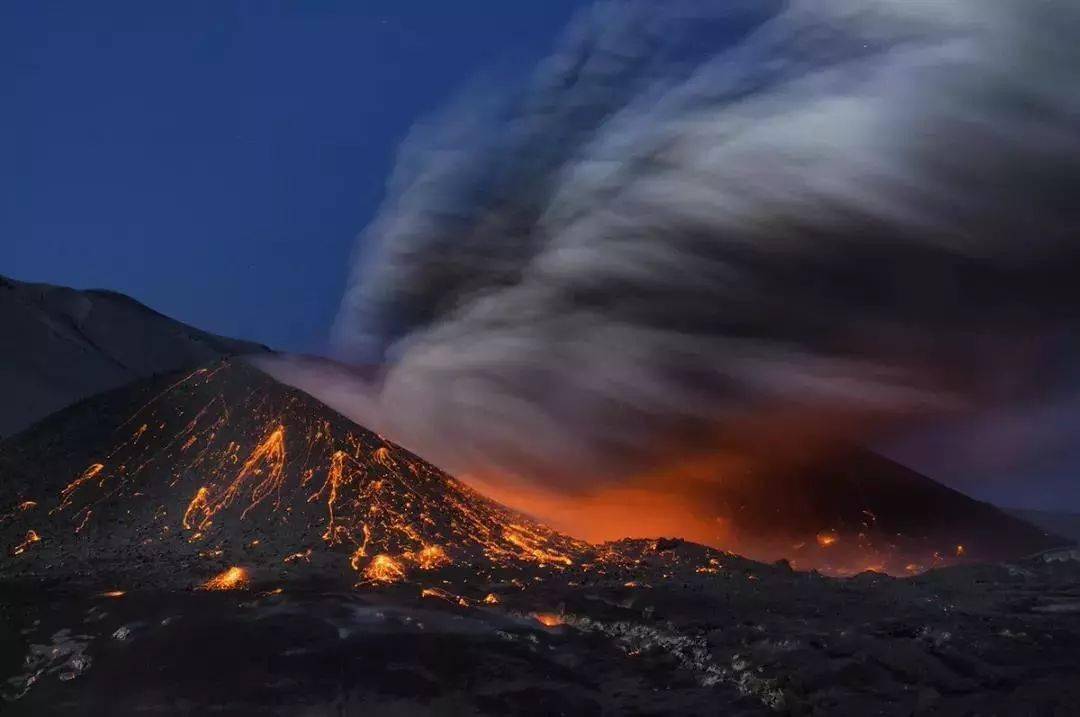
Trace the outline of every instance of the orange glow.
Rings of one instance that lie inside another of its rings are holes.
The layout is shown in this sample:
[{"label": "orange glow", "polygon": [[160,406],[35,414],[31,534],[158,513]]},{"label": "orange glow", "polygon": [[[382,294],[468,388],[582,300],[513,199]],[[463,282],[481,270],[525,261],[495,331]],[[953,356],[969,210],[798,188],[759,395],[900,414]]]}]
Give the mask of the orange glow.
[{"label": "orange glow", "polygon": [[233,566],[203,583],[201,587],[205,590],[216,591],[224,591],[245,588],[248,583],[248,576],[247,572],[244,568]]},{"label": "orange glow", "polygon": [[29,510],[34,508],[38,505],[36,501],[31,500],[27,500],[19,504],[18,507],[19,510],[24,511]]},{"label": "orange glow", "polygon": [[730,535],[726,525],[714,516],[702,516],[698,498],[689,494],[682,494],[673,489],[674,482],[651,478],[628,484],[599,487],[584,493],[567,495],[533,485],[510,485],[502,481],[465,477],[466,481],[482,494],[539,520],[555,530],[592,543],[627,538],[654,538],[660,536],[678,536],[691,541],[718,547],[726,545]]},{"label": "orange glow", "polygon": [[26,534],[23,542],[15,546],[12,550],[13,555],[19,555],[23,553],[31,546],[41,540],[40,536],[33,530],[28,530]]},{"label": "orange glow", "polygon": [[304,551],[291,554],[282,559],[284,563],[289,564],[302,560],[306,562],[310,562],[313,550],[309,548]]},{"label": "orange glow", "polygon": [[75,533],[80,533],[85,527],[91,516],[93,512],[90,508],[85,508],[83,516],[81,520],[74,530]]},{"label": "orange glow", "polygon": [[374,460],[388,468],[394,468],[393,463],[389,449],[384,446],[375,450],[372,456]]},{"label": "orange glow", "polygon": [[469,603],[465,598],[455,595],[441,588],[424,588],[421,592],[421,597],[428,597],[441,599],[451,603],[457,604],[463,607],[468,607]]},{"label": "orange glow", "polygon": [[389,556],[384,554],[379,554],[374,557],[365,570],[363,574],[366,579],[372,582],[381,583],[391,583],[400,581],[404,579],[406,574],[404,568],[399,563]]},{"label": "orange glow", "polygon": [[101,597],[114,598],[118,598],[124,596],[126,593],[126,591],[120,590],[112,590],[100,594]]},{"label": "orange glow", "polygon": [[523,525],[513,524],[503,531],[502,538],[521,549],[520,557],[534,560],[541,563],[556,563],[568,566],[572,565],[572,561],[568,556],[543,549],[546,537]]},{"label": "orange glow", "polygon": [[61,502],[57,509],[61,510],[70,504],[70,500],[74,492],[83,484],[91,480],[96,476],[104,469],[104,465],[100,463],[95,463],[88,467],[80,476],[65,487],[61,492]]},{"label": "orange glow", "polygon": [[555,627],[564,624],[562,616],[555,613],[534,613],[533,616],[537,621],[547,627]]},{"label": "orange glow", "polygon": [[335,504],[337,500],[339,490],[345,479],[345,460],[349,457],[344,451],[338,450],[331,457],[331,462],[326,481],[320,490],[309,498],[309,502],[317,500],[328,487],[327,507],[328,515],[327,526],[322,536],[328,544],[333,545],[341,542],[341,533],[345,529],[335,525]]},{"label": "orange glow", "polygon": [[[185,527],[191,529],[192,525],[203,531],[210,525],[212,517],[222,510],[231,506],[241,494],[246,492],[249,480],[257,476],[264,476],[250,488],[250,502],[240,514],[241,519],[272,494],[278,494],[283,481],[286,458],[284,426],[278,425],[253,450],[234,479],[219,496],[212,499],[200,487],[185,513]],[[199,513],[203,515],[197,522],[194,516]]]},{"label": "orange glow", "polygon": [[965,555],[966,551],[964,545],[957,545],[955,551],[956,557],[961,557]]},{"label": "orange glow", "polygon": [[830,530],[823,530],[816,535],[816,540],[819,546],[823,547],[823,548],[831,546],[838,542],[839,538],[838,534],[834,531]]},{"label": "orange glow", "polygon": [[488,593],[483,599],[482,601],[484,604],[491,605],[499,604],[500,602],[499,598],[493,593]]},{"label": "orange glow", "polygon": [[197,511],[205,509],[207,502],[208,491],[205,486],[199,488],[194,496],[191,500],[182,518],[182,526],[186,529],[193,529],[192,520]]},{"label": "orange glow", "polygon": [[444,549],[438,545],[428,545],[416,554],[415,561],[422,570],[429,570],[451,564],[451,560]]}]

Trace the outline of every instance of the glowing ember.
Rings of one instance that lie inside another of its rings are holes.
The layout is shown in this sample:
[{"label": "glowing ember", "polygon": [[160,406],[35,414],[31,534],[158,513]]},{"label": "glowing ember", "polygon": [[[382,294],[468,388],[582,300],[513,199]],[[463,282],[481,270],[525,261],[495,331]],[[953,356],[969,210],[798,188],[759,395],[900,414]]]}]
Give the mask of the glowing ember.
[{"label": "glowing ember", "polygon": [[126,593],[126,591],[120,590],[112,590],[100,594],[100,597],[115,598],[123,597]]},{"label": "glowing ember", "polygon": [[309,548],[304,551],[294,553],[287,556],[282,560],[287,564],[289,564],[300,561],[310,562],[313,550]]},{"label": "glowing ember", "polygon": [[488,593],[483,599],[483,603],[488,605],[492,605],[499,604],[500,600],[494,593]]},{"label": "glowing ember", "polygon": [[182,518],[182,526],[186,529],[191,529],[194,527],[192,523],[193,518],[198,511],[206,509],[208,492],[206,486],[199,488],[195,495],[190,502]]},{"label": "glowing ember", "polygon": [[87,507],[83,512],[83,516],[80,521],[78,525],[75,527],[74,532],[79,533],[84,529],[87,523],[92,515],[93,511]]},{"label": "glowing ember", "polygon": [[966,551],[964,545],[957,545],[955,551],[956,557],[961,557],[965,555]]},{"label": "glowing ember", "polygon": [[366,579],[373,582],[382,583],[393,583],[404,579],[406,574],[404,568],[399,563],[389,556],[384,554],[380,554],[375,556],[365,570],[363,574]]},{"label": "glowing ember", "polygon": [[341,543],[341,534],[346,529],[335,524],[335,504],[337,500],[339,489],[345,480],[345,462],[348,456],[344,451],[338,450],[331,456],[331,462],[326,481],[320,490],[309,498],[309,502],[317,500],[328,487],[327,508],[328,515],[327,526],[322,537],[328,544],[333,545]]},{"label": "glowing ember", "polygon": [[31,546],[35,543],[40,542],[41,539],[37,533],[33,530],[28,530],[26,534],[23,542],[15,546],[12,550],[12,555],[19,555],[23,553]]},{"label": "glowing ember", "polygon": [[533,616],[537,621],[547,627],[555,627],[564,624],[563,617],[555,613],[534,613]]},{"label": "glowing ember", "polygon": [[556,563],[568,566],[572,564],[572,560],[567,556],[543,549],[544,537],[535,531],[522,525],[512,524],[503,533],[504,539],[521,549],[519,557],[543,563]]},{"label": "glowing ember", "polygon": [[248,575],[246,570],[240,567],[233,566],[207,581],[201,586],[203,590],[222,591],[240,589],[246,586],[248,582]]},{"label": "glowing ember", "polygon": [[36,501],[31,500],[27,500],[19,504],[18,507],[19,510],[24,511],[29,510],[34,508],[38,505]]},{"label": "glowing ember", "polygon": [[838,535],[835,531],[829,530],[823,530],[816,535],[816,540],[819,546],[825,548],[833,545],[837,543],[839,539]]},{"label": "glowing ember", "polygon": [[103,470],[104,465],[100,463],[95,463],[88,467],[77,479],[73,481],[61,491],[62,502],[57,509],[62,509],[67,506],[73,493],[82,485],[91,480]]},{"label": "glowing ember", "polygon": [[426,588],[421,591],[421,597],[428,597],[441,599],[453,603],[457,604],[463,607],[468,607],[469,603],[465,598],[461,597],[440,588]]},{"label": "glowing ember", "polygon": [[451,564],[451,560],[443,548],[437,545],[427,545],[414,558],[419,567],[424,570],[429,570]]},{"label": "glowing ember", "polygon": [[221,498],[212,505],[208,505],[204,510],[207,519],[220,510],[231,505],[234,500],[246,487],[247,479],[266,473],[265,477],[251,488],[251,502],[241,513],[241,520],[270,495],[279,491],[284,477],[285,457],[284,439],[285,435],[284,426],[279,425],[253,450],[234,481],[226,489]]}]

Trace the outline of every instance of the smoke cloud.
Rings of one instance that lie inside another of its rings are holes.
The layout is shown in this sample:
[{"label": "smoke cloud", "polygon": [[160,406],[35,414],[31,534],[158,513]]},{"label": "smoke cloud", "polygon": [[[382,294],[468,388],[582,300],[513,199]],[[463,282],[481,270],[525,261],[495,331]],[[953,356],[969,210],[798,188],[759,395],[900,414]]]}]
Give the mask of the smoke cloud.
[{"label": "smoke cloud", "polygon": [[900,423],[907,417],[1025,399],[1071,379],[1080,293],[1077,277],[1080,171],[1080,7],[1065,0],[672,0],[601,2],[582,13],[529,81],[510,96],[473,90],[439,116],[418,124],[402,147],[384,205],[361,237],[333,335],[341,359],[368,367],[367,389],[339,398],[337,407],[453,471],[519,475],[567,486],[630,475],[670,455],[739,434],[748,425],[806,426],[854,437],[859,426]]}]

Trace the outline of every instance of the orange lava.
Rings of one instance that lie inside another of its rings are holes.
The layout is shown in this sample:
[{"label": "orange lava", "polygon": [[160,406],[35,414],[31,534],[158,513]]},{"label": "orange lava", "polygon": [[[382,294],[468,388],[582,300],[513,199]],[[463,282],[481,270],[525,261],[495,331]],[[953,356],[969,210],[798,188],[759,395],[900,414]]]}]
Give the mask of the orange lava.
[{"label": "orange lava", "polygon": [[205,509],[207,503],[208,489],[204,486],[198,489],[195,495],[190,502],[182,518],[182,526],[186,529],[193,529],[193,519],[197,512]]},{"label": "orange lava", "polygon": [[838,534],[834,531],[830,530],[823,530],[815,536],[818,545],[824,548],[832,545],[838,542],[839,538]]},{"label": "orange lava", "polygon": [[438,545],[427,545],[413,557],[420,569],[429,570],[448,565],[452,563],[451,559],[443,548]]},{"label": "orange lava", "polygon": [[696,542],[717,547],[725,545],[729,536],[726,526],[714,518],[703,518],[693,496],[680,494],[663,481],[644,480],[634,484],[599,487],[584,493],[568,495],[538,486],[515,485],[471,477],[466,480],[482,494],[537,519],[557,531],[594,543],[631,537],[640,538],[663,536],[677,536]]},{"label": "orange lava", "polygon": [[463,607],[468,607],[469,603],[466,599],[441,588],[424,588],[421,592],[422,597],[438,598]]},{"label": "orange lava", "polygon": [[80,476],[65,487],[61,492],[61,502],[59,508],[65,507],[69,502],[72,495],[80,486],[96,477],[104,468],[104,464],[100,463],[95,463],[88,467]]},{"label": "orange lava", "polygon": [[247,586],[249,580],[247,571],[244,568],[233,566],[203,583],[201,587],[205,590],[216,591],[221,591],[241,589]]},{"label": "orange lava", "polygon": [[40,536],[33,530],[28,530],[26,534],[23,542],[15,546],[12,550],[12,555],[19,555],[23,553],[31,546],[41,540]]},{"label": "orange lava", "polygon": [[379,583],[391,583],[400,581],[404,579],[406,575],[405,570],[400,563],[389,556],[384,554],[380,554],[375,556],[364,571],[363,575],[368,581]]},{"label": "orange lava", "polygon": [[536,613],[532,615],[537,621],[547,627],[555,627],[564,624],[564,620],[561,615],[554,613]]}]

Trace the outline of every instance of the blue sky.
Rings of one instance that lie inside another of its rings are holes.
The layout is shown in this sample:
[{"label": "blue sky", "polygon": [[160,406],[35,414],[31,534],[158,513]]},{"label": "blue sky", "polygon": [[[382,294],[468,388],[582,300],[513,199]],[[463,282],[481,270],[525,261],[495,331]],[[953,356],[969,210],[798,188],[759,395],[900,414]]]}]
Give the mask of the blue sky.
[{"label": "blue sky", "polygon": [[4,3],[0,22],[0,273],[19,279],[122,291],[165,313],[211,331],[261,341],[283,350],[321,352],[344,284],[346,263],[355,238],[377,208],[397,145],[415,120],[437,110],[479,74],[520,79],[546,52],[581,0],[443,2],[439,0],[275,2],[35,2]]}]

